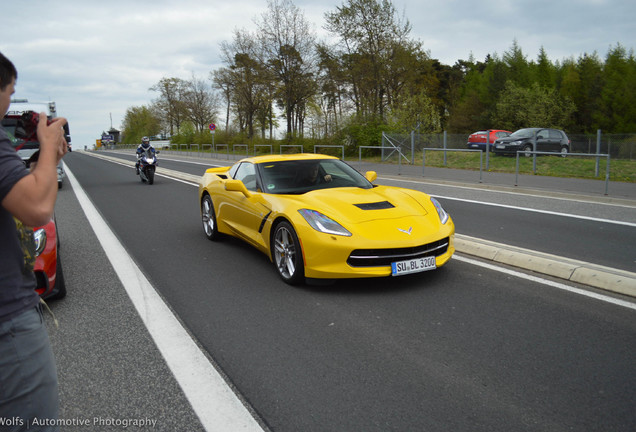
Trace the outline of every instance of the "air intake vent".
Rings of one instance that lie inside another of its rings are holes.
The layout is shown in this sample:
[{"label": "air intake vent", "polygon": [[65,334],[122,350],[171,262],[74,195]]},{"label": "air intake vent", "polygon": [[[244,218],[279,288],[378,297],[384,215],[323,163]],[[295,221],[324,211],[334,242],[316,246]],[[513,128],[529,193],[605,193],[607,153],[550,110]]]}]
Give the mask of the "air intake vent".
[{"label": "air intake vent", "polygon": [[377,210],[394,208],[394,207],[390,202],[386,201],[370,203],[355,204],[355,206],[363,210]]}]

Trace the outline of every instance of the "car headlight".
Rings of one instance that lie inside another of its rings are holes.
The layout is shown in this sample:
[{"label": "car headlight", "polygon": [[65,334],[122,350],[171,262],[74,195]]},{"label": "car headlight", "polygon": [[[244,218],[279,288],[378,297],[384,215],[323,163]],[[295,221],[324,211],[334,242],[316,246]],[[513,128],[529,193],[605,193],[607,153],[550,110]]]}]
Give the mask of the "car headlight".
[{"label": "car headlight", "polygon": [[330,218],[319,212],[314,210],[304,209],[300,209],[299,212],[309,224],[313,228],[318,231],[324,233],[342,236],[351,236],[352,234],[338,223]]},{"label": "car headlight", "polygon": [[46,246],[47,238],[46,232],[44,229],[40,228],[41,229],[35,230],[33,234],[35,245],[35,253],[36,257],[40,255],[44,250]]},{"label": "car headlight", "polygon": [[517,141],[515,141],[510,144],[514,145],[518,145],[517,146],[522,144],[523,141],[519,140]]},{"label": "car headlight", "polygon": [[448,221],[449,217],[448,213],[444,210],[440,203],[434,198],[431,197],[431,201],[435,207],[439,217],[442,224],[444,224]]}]

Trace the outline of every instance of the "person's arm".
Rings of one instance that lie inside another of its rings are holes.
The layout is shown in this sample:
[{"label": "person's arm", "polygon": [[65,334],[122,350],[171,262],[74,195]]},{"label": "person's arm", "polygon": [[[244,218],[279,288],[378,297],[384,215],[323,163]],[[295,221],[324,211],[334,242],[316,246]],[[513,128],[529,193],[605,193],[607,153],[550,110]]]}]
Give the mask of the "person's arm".
[{"label": "person's arm", "polygon": [[2,201],[2,206],[14,216],[28,226],[38,226],[46,224],[52,218],[58,189],[57,180],[57,164],[67,151],[67,145],[62,127],[67,123],[65,118],[55,118],[48,126],[46,113],[41,113],[37,131],[38,138],[40,145],[40,154],[36,165],[31,172],[16,183]]}]

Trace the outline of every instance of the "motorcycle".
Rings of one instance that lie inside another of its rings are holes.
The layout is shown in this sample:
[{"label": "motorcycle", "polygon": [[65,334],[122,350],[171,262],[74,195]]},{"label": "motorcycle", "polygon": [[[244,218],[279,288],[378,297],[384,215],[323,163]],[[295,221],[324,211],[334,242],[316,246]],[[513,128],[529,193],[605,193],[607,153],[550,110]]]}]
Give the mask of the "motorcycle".
[{"label": "motorcycle", "polygon": [[144,151],[139,160],[139,174],[142,182],[146,182],[151,186],[154,182],[154,178],[156,167],[158,163],[156,155],[160,151],[155,152],[151,152],[149,148],[149,150]]}]

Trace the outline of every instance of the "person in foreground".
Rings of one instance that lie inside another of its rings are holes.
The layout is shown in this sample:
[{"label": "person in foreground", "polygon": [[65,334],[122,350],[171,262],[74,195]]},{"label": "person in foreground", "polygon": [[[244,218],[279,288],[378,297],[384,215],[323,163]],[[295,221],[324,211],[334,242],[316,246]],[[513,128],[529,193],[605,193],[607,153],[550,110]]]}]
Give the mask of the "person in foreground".
[{"label": "person in foreground", "polygon": [[[62,127],[66,124],[65,118],[57,118],[47,125],[47,115],[41,112],[37,129],[40,152],[38,163],[29,172],[13,147],[4,129],[0,128],[0,431],[59,431],[55,424],[59,414],[59,399],[56,367],[38,296],[35,291],[36,283],[33,268],[35,247],[32,227],[43,225],[49,222],[53,216],[58,187],[56,166],[67,151],[67,145]],[[11,62],[0,52],[0,116],[4,117],[9,108],[11,96],[14,92],[17,78],[17,71]]]}]

